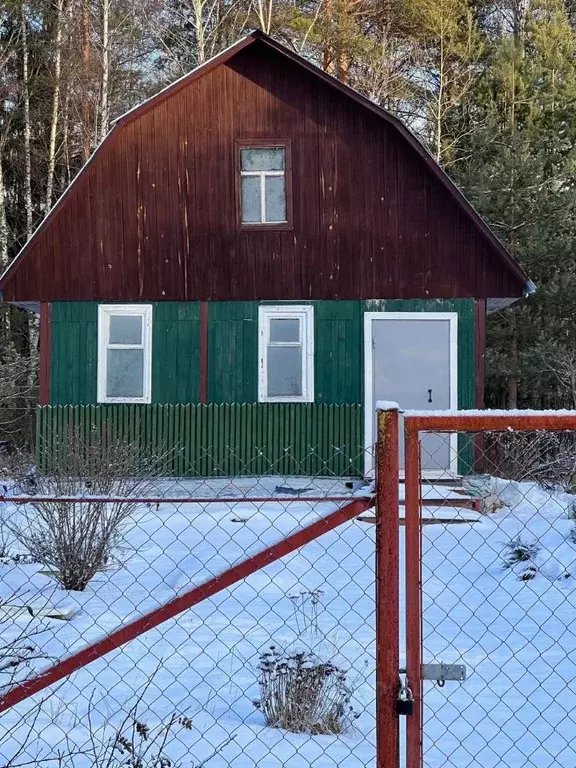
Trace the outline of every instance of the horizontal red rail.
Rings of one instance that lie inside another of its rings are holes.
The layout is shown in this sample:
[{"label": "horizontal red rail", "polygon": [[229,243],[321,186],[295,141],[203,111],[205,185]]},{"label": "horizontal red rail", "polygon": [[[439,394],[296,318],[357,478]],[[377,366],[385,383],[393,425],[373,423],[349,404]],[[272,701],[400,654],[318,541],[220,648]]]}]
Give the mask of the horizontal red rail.
[{"label": "horizontal red rail", "polygon": [[551,431],[570,430],[576,430],[576,414],[569,415],[539,414],[530,411],[524,415],[515,410],[510,415],[502,414],[490,414],[482,415],[475,413],[468,415],[464,412],[453,414],[443,414],[410,416],[408,412],[405,417],[405,430],[410,431],[499,431],[510,429],[518,431],[541,430]]},{"label": "horizontal red rail", "polygon": [[165,503],[176,504],[193,503],[198,504],[215,503],[219,502],[232,504],[241,503],[277,503],[310,502],[314,503],[327,502],[344,502],[367,498],[363,496],[359,497],[345,496],[316,496],[312,497],[298,496],[276,497],[173,497],[155,497],[151,498],[129,497],[79,496],[74,497],[70,496],[57,497],[53,496],[41,496],[13,497],[0,495],[0,502],[24,503],[53,502],[61,503],[68,502],[92,502],[96,501],[109,503],[136,502],[140,504]]},{"label": "horizontal red rail", "polygon": [[116,630],[101,640],[56,664],[35,678],[16,685],[0,699],[0,713],[26,699],[153,628],[254,573],[331,530],[353,519],[372,506],[372,500],[364,498],[354,500],[323,518],[301,529],[279,542],[249,558],[199,586],[194,587],[160,607]]}]

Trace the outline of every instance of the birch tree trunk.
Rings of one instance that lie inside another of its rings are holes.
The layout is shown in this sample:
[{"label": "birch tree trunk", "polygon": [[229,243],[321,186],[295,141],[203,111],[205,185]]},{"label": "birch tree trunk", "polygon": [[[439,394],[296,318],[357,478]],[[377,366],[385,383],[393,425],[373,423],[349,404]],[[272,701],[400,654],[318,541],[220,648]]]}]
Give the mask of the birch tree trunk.
[{"label": "birch tree trunk", "polygon": [[29,72],[28,29],[26,13],[26,6],[24,1],[21,6],[21,35],[22,57],[22,85],[23,101],[24,123],[24,147],[25,169],[24,189],[25,193],[26,236],[27,240],[32,235],[33,218],[31,184],[31,154],[30,150],[31,140],[30,115]]},{"label": "birch tree trunk", "polygon": [[53,94],[48,159],[48,169],[45,204],[45,213],[48,213],[52,205],[55,169],[56,165],[56,147],[59,118],[60,94],[61,68],[62,45],[64,18],[64,0],[56,0],[56,23],[54,47],[54,89]]},{"label": "birch tree trunk", "polygon": [[82,0],[82,72],[83,76],[82,81],[83,92],[82,99],[82,152],[84,161],[87,161],[91,154],[90,125],[90,111],[88,83],[89,79],[88,71],[90,56],[90,13],[89,0]]},{"label": "birch tree trunk", "polygon": [[109,121],[109,77],[110,73],[109,54],[109,28],[110,6],[110,0],[102,0],[102,69],[101,92],[100,117],[100,142],[104,139],[108,131]]},{"label": "birch tree trunk", "polygon": [[2,146],[0,143],[0,275],[5,270],[8,265],[8,231],[6,215],[5,198],[5,190],[3,172]]},{"label": "birch tree trunk", "polygon": [[273,11],[273,0],[255,0],[255,12],[259,22],[261,30],[267,34],[270,34],[272,25]]},{"label": "birch tree trunk", "polygon": [[204,63],[206,59],[206,48],[205,29],[203,15],[205,0],[193,0],[192,6],[194,15],[194,23],[196,36],[197,50],[197,65],[200,65]]}]

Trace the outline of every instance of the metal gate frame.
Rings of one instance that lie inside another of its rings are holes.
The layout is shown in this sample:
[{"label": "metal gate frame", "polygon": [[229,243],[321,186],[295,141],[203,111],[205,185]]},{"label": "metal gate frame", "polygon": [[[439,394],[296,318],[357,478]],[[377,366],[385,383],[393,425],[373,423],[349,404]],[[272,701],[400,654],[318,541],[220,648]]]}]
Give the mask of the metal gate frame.
[{"label": "metal gate frame", "polygon": [[510,429],[517,431],[551,431],[576,430],[576,413],[547,411],[469,412],[462,411],[431,415],[406,412],[404,416],[405,447],[405,540],[406,658],[406,672],[414,701],[414,713],[406,719],[406,768],[424,768],[423,741],[423,635],[422,548],[421,453],[420,432],[426,431],[455,433],[462,432],[481,433],[487,431],[501,432]]}]

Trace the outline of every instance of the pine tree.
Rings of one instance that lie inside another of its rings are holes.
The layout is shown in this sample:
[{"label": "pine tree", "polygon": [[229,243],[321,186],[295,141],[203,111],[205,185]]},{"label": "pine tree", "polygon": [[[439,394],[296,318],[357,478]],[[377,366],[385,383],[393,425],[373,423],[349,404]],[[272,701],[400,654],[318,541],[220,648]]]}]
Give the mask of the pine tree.
[{"label": "pine tree", "polygon": [[521,35],[502,34],[485,54],[484,71],[479,83],[457,116],[459,131],[467,137],[458,146],[453,176],[537,285],[536,294],[513,309],[491,318],[488,327],[488,396],[492,405],[551,407],[565,403],[570,396],[553,369],[558,366],[552,357],[565,361],[576,348],[569,330],[576,318],[576,191],[572,182],[576,161],[576,38],[560,0],[535,0],[528,9]]}]

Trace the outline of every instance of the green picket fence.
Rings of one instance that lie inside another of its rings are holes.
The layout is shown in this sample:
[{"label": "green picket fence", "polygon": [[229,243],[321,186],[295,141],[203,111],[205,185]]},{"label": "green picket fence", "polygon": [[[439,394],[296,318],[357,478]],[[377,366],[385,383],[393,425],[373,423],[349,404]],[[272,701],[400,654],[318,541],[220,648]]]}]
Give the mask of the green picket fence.
[{"label": "green picket fence", "polygon": [[89,440],[125,440],[138,445],[143,454],[161,456],[166,475],[193,477],[280,474],[291,475],[357,477],[363,474],[364,463],[362,409],[359,405],[287,404],[185,404],[179,405],[122,405],[40,406],[38,410],[36,442],[38,467],[42,470],[49,466],[51,456],[61,452],[72,430]]}]

